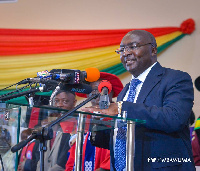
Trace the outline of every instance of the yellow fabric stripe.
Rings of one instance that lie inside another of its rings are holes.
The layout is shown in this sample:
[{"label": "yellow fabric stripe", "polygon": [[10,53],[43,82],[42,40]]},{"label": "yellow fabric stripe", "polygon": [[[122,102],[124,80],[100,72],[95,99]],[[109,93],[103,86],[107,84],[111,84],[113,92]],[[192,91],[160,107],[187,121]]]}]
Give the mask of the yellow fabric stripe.
[{"label": "yellow fabric stripe", "polygon": [[195,130],[200,128],[200,119],[198,118],[195,123]]},{"label": "yellow fabric stripe", "polygon": [[173,32],[173,33],[161,36],[157,37],[156,36],[157,46],[160,46],[173,39],[174,39],[182,34],[182,32],[178,31],[177,32]]},{"label": "yellow fabric stripe", "polygon": [[113,51],[119,46],[109,46],[111,47],[106,47],[87,50],[78,51],[70,52],[54,53],[48,54],[28,55],[20,56],[19,58],[15,57],[9,58],[1,58],[0,69],[0,88],[3,88],[14,83],[18,82],[23,79],[36,76],[37,72],[45,70],[58,69],[77,69],[84,70],[85,68],[94,67],[98,68],[100,70],[104,68],[107,68],[120,62],[119,56]]}]

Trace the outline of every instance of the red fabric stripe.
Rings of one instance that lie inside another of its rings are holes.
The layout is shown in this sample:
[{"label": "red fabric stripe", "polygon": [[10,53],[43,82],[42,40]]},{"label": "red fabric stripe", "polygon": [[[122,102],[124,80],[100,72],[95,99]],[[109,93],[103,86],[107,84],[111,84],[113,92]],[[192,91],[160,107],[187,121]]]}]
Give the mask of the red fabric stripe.
[{"label": "red fabric stripe", "polygon": [[[32,54],[46,53],[61,52],[72,51],[77,50],[93,48],[109,46],[114,45],[118,45],[123,37],[129,30],[123,31],[125,30],[110,30],[106,32],[105,30],[103,31],[91,31],[86,34],[87,31],[77,31],[75,32],[79,35],[69,36],[63,35],[66,39],[62,37],[53,35],[54,32],[59,33],[58,31],[52,31],[52,37],[50,36],[44,36],[44,35],[40,37],[32,36],[28,37],[24,36],[9,36],[7,40],[4,32],[4,36],[0,38],[0,55],[3,56],[9,55]],[[144,29],[149,31],[157,37],[158,36],[168,34],[173,32],[179,30],[179,28],[175,28],[169,27],[171,28],[160,28]],[[47,30],[43,30],[44,34],[46,34]],[[76,31],[68,31],[73,33]],[[101,32],[106,34],[101,35],[101,34]],[[18,32],[22,31],[23,30],[18,30]],[[27,32],[29,31],[30,33],[30,30],[26,30]],[[108,33],[110,34],[108,36],[107,33]],[[111,33],[115,32],[115,34]],[[19,33],[15,33],[17,34],[19,35]]]},{"label": "red fabric stripe", "polygon": [[[123,34],[123,35],[132,30],[135,30],[133,29],[124,29],[106,30],[44,30],[26,29],[0,29],[0,35],[62,35],[60,36],[67,35],[93,35],[118,34]],[[161,32],[165,32],[172,31],[172,32],[180,28],[176,27],[159,27],[157,28],[146,28],[148,29],[141,28],[148,31],[152,33],[153,34]]]}]

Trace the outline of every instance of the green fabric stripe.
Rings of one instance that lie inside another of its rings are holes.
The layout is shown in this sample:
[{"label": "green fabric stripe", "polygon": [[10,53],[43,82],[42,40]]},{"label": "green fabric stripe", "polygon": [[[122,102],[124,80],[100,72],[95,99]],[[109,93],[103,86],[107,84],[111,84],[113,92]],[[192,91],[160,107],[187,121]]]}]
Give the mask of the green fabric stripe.
[{"label": "green fabric stripe", "polygon": [[184,37],[186,34],[182,34],[179,36],[174,39],[173,39],[170,41],[158,47],[157,51],[158,55],[160,53],[167,48],[172,44]]},{"label": "green fabric stripe", "polygon": [[121,62],[120,64],[115,65],[111,67],[101,70],[101,72],[105,72],[117,75],[119,75],[125,72],[126,72],[126,70],[123,66]]},{"label": "green fabric stripe", "polygon": [[196,128],[193,129],[195,130],[200,129],[200,127],[196,127]]}]

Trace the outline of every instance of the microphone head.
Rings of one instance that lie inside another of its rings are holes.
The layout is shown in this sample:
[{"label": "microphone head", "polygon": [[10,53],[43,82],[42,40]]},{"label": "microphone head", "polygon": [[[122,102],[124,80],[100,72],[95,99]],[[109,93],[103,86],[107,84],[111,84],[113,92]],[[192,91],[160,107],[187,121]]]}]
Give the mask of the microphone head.
[{"label": "microphone head", "polygon": [[105,87],[108,88],[108,95],[112,90],[112,85],[109,81],[105,80],[102,80],[99,85],[98,87],[98,91],[101,93],[103,88]]},{"label": "microphone head", "polygon": [[195,86],[198,91],[200,91],[200,76],[196,78],[195,81]]},{"label": "microphone head", "polygon": [[84,79],[89,82],[93,82],[97,81],[100,77],[100,71],[96,68],[89,68],[85,69],[85,70],[87,74],[87,77]]}]

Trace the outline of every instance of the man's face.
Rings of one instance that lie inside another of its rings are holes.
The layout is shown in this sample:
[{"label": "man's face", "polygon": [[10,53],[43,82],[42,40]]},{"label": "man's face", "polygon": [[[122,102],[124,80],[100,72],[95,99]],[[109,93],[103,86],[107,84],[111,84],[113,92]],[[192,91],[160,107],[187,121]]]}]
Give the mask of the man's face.
[{"label": "man's face", "polygon": [[[123,38],[121,43],[120,45],[120,49],[124,49],[124,53],[121,54],[120,57],[122,63],[126,70],[136,77],[140,75],[142,73],[155,62],[156,62],[156,58],[155,55],[154,50],[150,43],[152,43],[149,37],[140,33],[141,34],[136,33],[135,34],[127,35]],[[136,46],[136,48],[129,48],[129,50],[127,50],[127,47],[134,47],[132,46]]]},{"label": "man's face", "polygon": [[[71,94],[73,93],[66,92],[68,93],[64,92],[62,92],[60,93],[55,96],[53,106],[56,107],[63,109],[70,110],[74,108],[76,104],[77,100],[76,101],[75,95]],[[43,120],[41,124],[43,125],[47,124],[52,121],[53,121],[57,118],[61,116],[61,115],[60,111],[56,112],[57,111],[52,111],[54,112],[49,113],[49,115],[48,119],[44,120]],[[56,129],[58,128],[54,128],[52,129]]]},{"label": "man's face", "polygon": [[61,93],[55,96],[54,101],[54,106],[57,107],[64,109],[69,110],[73,109],[76,103],[76,100],[74,95],[70,93],[62,92]]}]

